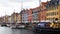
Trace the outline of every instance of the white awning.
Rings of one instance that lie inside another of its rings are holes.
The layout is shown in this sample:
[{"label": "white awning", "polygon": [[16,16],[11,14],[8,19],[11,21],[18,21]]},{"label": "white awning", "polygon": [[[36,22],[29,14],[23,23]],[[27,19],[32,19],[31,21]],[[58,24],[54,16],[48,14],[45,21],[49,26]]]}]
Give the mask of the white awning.
[{"label": "white awning", "polygon": [[39,22],[53,22],[50,20],[42,20]]}]

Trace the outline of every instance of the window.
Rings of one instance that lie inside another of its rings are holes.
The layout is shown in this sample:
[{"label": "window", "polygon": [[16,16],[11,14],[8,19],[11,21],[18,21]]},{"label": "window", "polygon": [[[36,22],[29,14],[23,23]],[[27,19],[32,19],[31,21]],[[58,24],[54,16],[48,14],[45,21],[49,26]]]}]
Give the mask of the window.
[{"label": "window", "polygon": [[58,15],[58,12],[50,12],[52,13],[47,13],[47,16],[51,16]]},{"label": "window", "polygon": [[41,11],[36,11],[39,12]]},{"label": "window", "polygon": [[49,16],[49,13],[47,13],[47,16]]},{"label": "window", "polygon": [[59,6],[60,4],[60,0],[59,1]]},{"label": "window", "polygon": [[57,14],[58,16],[58,11]]},{"label": "window", "polygon": [[58,6],[54,6],[54,10],[59,8],[58,7]]},{"label": "window", "polygon": [[53,12],[53,15],[56,15],[56,12]]},{"label": "window", "polygon": [[59,5],[58,4],[57,0],[55,3],[55,6]]},{"label": "window", "polygon": [[48,21],[48,18],[47,19]]}]

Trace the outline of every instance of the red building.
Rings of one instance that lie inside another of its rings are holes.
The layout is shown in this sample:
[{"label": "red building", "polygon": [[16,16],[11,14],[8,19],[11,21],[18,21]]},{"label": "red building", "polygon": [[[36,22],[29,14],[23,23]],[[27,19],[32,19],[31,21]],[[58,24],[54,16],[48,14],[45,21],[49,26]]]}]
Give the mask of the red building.
[{"label": "red building", "polygon": [[29,10],[28,15],[29,13],[28,20],[30,22],[34,22],[32,23],[36,22],[36,23],[43,20],[46,20],[46,14],[47,16],[46,7],[47,2],[42,2],[40,6]]},{"label": "red building", "polygon": [[28,19],[29,23],[32,22],[32,13],[33,9],[30,9],[28,12]]}]

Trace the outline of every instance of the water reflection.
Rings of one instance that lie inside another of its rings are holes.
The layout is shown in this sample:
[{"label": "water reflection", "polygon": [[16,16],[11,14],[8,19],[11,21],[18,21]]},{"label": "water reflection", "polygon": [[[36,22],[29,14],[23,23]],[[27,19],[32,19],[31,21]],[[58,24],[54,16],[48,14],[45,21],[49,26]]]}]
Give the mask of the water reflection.
[{"label": "water reflection", "polygon": [[0,33],[3,34],[11,34],[11,29],[6,27],[0,27]]},{"label": "water reflection", "polygon": [[[37,33],[39,32],[35,33],[37,32],[33,33],[31,30],[21,29],[13,29],[6,27],[0,27],[0,34],[42,34],[41,32]],[[50,32],[46,33],[42,33],[44,34],[51,34],[53,33],[48,33]],[[53,34],[58,34],[56,32],[54,33]]]},{"label": "water reflection", "polygon": [[0,34],[33,34],[33,32],[29,30],[21,29],[13,29],[6,27],[0,27]]}]

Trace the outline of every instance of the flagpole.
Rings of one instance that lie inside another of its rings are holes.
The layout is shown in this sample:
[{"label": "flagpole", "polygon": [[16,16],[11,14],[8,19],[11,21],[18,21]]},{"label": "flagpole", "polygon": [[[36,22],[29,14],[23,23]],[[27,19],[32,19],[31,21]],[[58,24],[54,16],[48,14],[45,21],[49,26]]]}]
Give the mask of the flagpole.
[{"label": "flagpole", "polygon": [[[23,0],[21,0],[21,12],[23,9]],[[21,15],[21,24],[22,22],[22,13]]]}]

